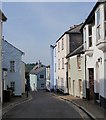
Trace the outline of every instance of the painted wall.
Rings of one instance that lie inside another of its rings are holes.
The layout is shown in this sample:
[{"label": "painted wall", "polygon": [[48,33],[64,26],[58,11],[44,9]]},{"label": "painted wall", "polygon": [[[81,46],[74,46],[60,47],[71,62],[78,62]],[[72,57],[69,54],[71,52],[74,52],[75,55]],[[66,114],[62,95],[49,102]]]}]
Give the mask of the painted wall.
[{"label": "painted wall", "polygon": [[[21,78],[21,72],[20,74],[21,69],[22,53],[7,42],[3,40],[2,43],[2,68],[7,68],[8,72],[7,76],[8,80],[6,82],[6,86],[8,85],[10,88],[10,82],[15,82],[15,90],[14,94],[17,95],[19,95],[19,97],[22,93],[22,87],[21,83],[22,85]],[[10,72],[10,63],[11,59],[13,61],[14,59],[15,63],[15,72]]]},{"label": "painted wall", "polygon": [[37,76],[34,74],[30,74],[30,86],[32,91],[37,91]]},{"label": "painted wall", "polygon": [[[91,50],[93,51],[91,56],[88,56],[88,54],[86,54],[87,56],[87,60],[86,64],[87,66],[86,71],[87,79],[86,77],[87,81],[87,88],[89,88],[89,79],[88,68],[94,68],[94,91],[95,93],[99,93],[99,95],[105,98],[106,98],[106,94],[105,93],[106,89],[105,84],[106,86],[106,77],[104,69],[105,71],[105,63],[106,65],[105,59],[106,59],[105,57],[106,53],[99,49],[98,50],[98,46],[97,44],[101,41],[106,41],[106,38],[104,38],[104,18],[103,5],[102,3],[99,7],[100,11],[100,20],[101,18],[100,23],[101,27],[100,34],[101,32],[101,37],[99,41],[97,41],[96,31],[97,29],[96,30],[97,24],[97,20],[96,15],[97,15],[96,13],[98,9],[97,7],[97,10],[95,12],[95,23],[92,27],[92,37],[93,35],[92,40],[93,43],[92,47],[88,47],[89,42],[87,41],[89,41],[88,38],[88,25],[86,25],[84,29],[86,29],[86,37],[84,39],[84,44],[86,40],[85,49],[87,50]],[[100,59],[100,61],[97,60]]]},{"label": "painted wall", "polygon": [[2,69],[1,65],[2,53],[1,55],[2,51],[1,53],[2,45],[1,47],[2,37],[2,20],[0,18],[0,103],[2,103]]},{"label": "painted wall", "polygon": [[[35,75],[37,75],[37,89],[46,89],[46,68]],[[40,78],[40,75],[44,75],[44,78]]]},{"label": "painted wall", "polygon": [[50,67],[46,67],[46,89],[50,91]]},{"label": "painted wall", "polygon": [[[77,59],[77,55],[75,55],[69,58],[69,62],[70,64],[68,68],[68,73],[69,77],[68,75],[69,79],[68,77],[69,90],[69,94],[73,95],[74,96],[81,97],[82,99],[83,95],[84,97],[86,93],[84,93],[85,91],[85,89],[83,85],[85,83],[84,79],[85,81],[85,55],[83,54],[81,54],[80,58],[81,56],[81,69],[78,69]],[[80,85],[81,87],[82,85],[82,90],[80,94]],[[80,81],[78,80],[82,80],[81,86],[80,84]]]},{"label": "painted wall", "polygon": [[[57,62],[56,67],[56,73],[57,85],[57,89],[59,89],[65,93],[68,93],[67,84],[66,78],[67,66],[66,65],[67,61],[66,56],[69,52],[69,35],[67,34],[65,34],[56,44],[56,64]],[[62,69],[62,58],[64,58],[64,69]],[[62,46],[61,48],[62,44],[62,39],[65,39],[63,40],[64,42],[64,48],[62,51]],[[58,59],[60,59],[60,69],[58,69]],[[60,52],[58,52],[58,42],[60,43]]]}]

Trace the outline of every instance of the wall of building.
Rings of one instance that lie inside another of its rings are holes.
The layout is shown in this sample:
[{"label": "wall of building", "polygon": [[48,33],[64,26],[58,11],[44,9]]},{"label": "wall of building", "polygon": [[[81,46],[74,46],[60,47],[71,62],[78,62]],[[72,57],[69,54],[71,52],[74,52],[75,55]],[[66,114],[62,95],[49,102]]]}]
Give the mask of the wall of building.
[{"label": "wall of building", "polygon": [[[69,52],[69,36],[70,35],[66,34],[56,43],[56,64],[57,62],[56,69],[56,75],[57,79],[56,77],[57,81],[57,88],[61,90],[65,93],[69,92],[68,91],[67,86],[66,76],[67,68],[66,64],[67,62],[66,56]],[[64,39],[64,48],[62,51],[62,46],[61,48],[62,44],[62,39]],[[64,58],[64,69],[62,69],[62,58]],[[58,42],[60,42],[60,52],[58,52]],[[58,69],[58,59],[60,59],[60,69]]]},{"label": "wall of building", "polygon": [[1,55],[2,51],[1,53],[2,45],[1,47],[2,37],[2,20],[0,18],[0,104],[2,101],[2,69],[1,65],[2,53]]},{"label": "wall of building", "polygon": [[[40,71],[37,75],[37,89],[46,89],[46,67],[44,70]],[[40,78],[40,75],[44,75],[44,78]]]},{"label": "wall of building", "polygon": [[37,91],[37,76],[34,74],[30,74],[30,86],[32,91]]},{"label": "wall of building", "polygon": [[[8,80],[6,82],[6,86],[8,85],[10,88],[10,82],[15,82],[15,93],[13,94],[20,96],[22,94],[22,90],[20,86],[21,86],[21,76],[20,72],[21,68],[21,63],[22,59],[21,61],[22,55],[22,53],[18,50],[5,41],[3,39],[2,44],[2,68],[7,68],[7,73],[8,71],[7,78]],[[15,72],[10,72],[10,61],[13,60],[15,61]]]},{"label": "wall of building", "polygon": [[106,58],[105,57],[106,53],[99,49],[98,50],[97,43],[101,42],[100,41],[104,41],[104,24],[103,20],[104,16],[103,9],[103,4],[102,4],[99,6],[100,10],[100,16],[101,20],[100,21],[101,29],[100,33],[101,31],[101,37],[99,41],[98,40],[97,42],[96,30],[97,30],[96,26],[97,28],[96,23],[97,25],[96,13],[98,9],[97,7],[97,10],[95,12],[95,23],[92,27],[92,47],[88,47],[88,43],[89,45],[88,40],[89,42],[88,37],[88,25],[85,26],[86,30],[86,38],[84,38],[84,40],[86,39],[85,49],[87,50],[91,50],[92,49],[93,51],[91,56],[88,56],[87,54],[86,70],[87,87],[89,90],[89,75],[88,70],[89,68],[93,68],[94,70],[94,92],[95,94],[99,94],[99,98],[101,95],[101,97],[106,98],[106,96],[104,92],[105,92],[105,87],[106,83],[105,85],[106,81],[105,83],[106,78],[104,68],[105,70],[105,63],[106,65],[105,60]]},{"label": "wall of building", "polygon": [[[69,94],[73,95],[74,96],[81,97],[81,98],[85,95],[84,90],[85,92],[85,87],[84,89],[83,85],[85,82],[85,55],[82,55],[81,53],[81,69],[78,69],[77,56],[78,55],[73,56],[69,58],[70,60],[69,59],[70,65],[70,66],[68,70],[68,74],[70,78],[69,80],[68,78],[69,82],[68,80],[69,86]],[[82,86],[81,94],[80,92],[80,86]],[[82,81],[80,85],[80,79]]]}]

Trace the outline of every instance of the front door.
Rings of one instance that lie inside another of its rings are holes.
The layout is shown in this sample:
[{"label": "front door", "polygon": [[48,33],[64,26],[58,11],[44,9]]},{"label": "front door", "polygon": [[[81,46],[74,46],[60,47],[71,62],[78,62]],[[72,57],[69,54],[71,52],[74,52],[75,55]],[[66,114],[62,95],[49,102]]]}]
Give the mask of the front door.
[{"label": "front door", "polygon": [[90,96],[90,100],[94,99],[94,69],[93,68],[89,68],[89,84]]}]

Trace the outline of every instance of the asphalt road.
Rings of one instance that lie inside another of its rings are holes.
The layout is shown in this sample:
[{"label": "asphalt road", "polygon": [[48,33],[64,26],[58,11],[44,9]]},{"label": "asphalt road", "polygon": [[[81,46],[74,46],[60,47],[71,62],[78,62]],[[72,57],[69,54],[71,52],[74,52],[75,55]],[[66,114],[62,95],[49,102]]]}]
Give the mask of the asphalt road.
[{"label": "asphalt road", "polygon": [[2,117],[5,118],[81,118],[81,117],[78,112],[74,109],[72,105],[70,105],[66,102],[62,100],[57,98],[57,97],[52,95],[48,92],[43,91],[39,91],[37,92],[33,92],[32,95],[32,100],[29,101],[21,104],[17,106],[12,109]]}]

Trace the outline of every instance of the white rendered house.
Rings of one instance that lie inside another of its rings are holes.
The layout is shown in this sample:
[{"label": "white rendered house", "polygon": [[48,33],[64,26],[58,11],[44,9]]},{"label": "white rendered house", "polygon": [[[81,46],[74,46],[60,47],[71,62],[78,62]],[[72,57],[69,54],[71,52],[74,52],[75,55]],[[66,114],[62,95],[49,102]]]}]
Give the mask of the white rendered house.
[{"label": "white rendered house", "polygon": [[0,9],[0,119],[2,119],[2,100],[3,102],[2,97],[3,99],[2,94],[2,44],[1,46],[2,42],[2,23],[6,21],[8,19],[6,17]]},{"label": "white rendered house", "polygon": [[92,99],[96,100],[94,101],[100,103],[101,106],[105,108],[106,108],[106,71],[105,73],[106,69],[106,1],[104,0],[104,2],[97,2],[93,9],[86,20],[82,28],[83,28],[83,33],[85,46],[86,64],[86,98],[91,100]]},{"label": "white rendered house", "polygon": [[[24,68],[25,70],[24,64],[22,67],[23,62],[22,64],[22,56],[24,53],[8,42],[4,40],[2,40],[2,66],[3,82],[4,86],[3,84],[4,89],[3,87],[4,90],[11,89],[12,89],[15,96],[21,96],[24,91],[24,88],[22,87],[26,87],[24,85],[25,75],[24,70],[25,72]],[[23,78],[22,76],[23,74]]]}]

